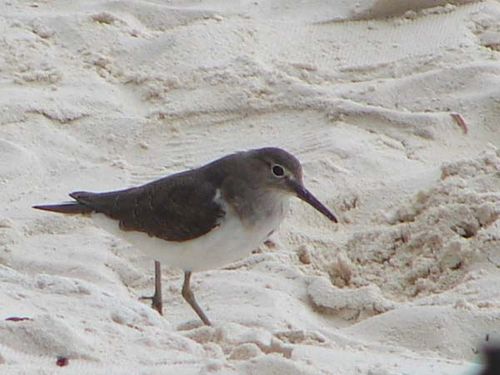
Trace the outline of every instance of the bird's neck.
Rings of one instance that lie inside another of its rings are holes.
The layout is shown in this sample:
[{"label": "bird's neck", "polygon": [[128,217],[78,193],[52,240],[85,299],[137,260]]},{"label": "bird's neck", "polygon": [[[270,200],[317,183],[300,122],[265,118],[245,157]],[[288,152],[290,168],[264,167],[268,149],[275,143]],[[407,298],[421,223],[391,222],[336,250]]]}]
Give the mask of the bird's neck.
[{"label": "bird's neck", "polygon": [[[288,209],[289,196],[278,191],[247,188],[232,199],[228,199],[228,202],[237,214],[244,225],[248,227],[255,227],[261,224],[266,225],[265,223],[275,223],[279,224],[284,217]],[[246,195],[244,200],[241,195]]]}]

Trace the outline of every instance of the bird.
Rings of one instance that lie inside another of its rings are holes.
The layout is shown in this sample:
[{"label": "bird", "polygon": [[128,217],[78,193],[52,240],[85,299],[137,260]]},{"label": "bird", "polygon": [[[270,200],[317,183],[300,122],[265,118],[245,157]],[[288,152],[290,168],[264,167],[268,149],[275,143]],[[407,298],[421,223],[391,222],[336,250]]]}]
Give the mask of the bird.
[{"label": "bird", "polygon": [[144,297],[152,300],[152,307],[162,315],[163,311],[161,288],[161,263],[184,271],[182,295],[204,324],[211,326],[211,322],[197,302],[190,286],[191,274],[195,272],[219,268],[248,256],[275,232],[287,213],[290,197],[296,197],[309,204],[331,221],[337,223],[337,216],[304,187],[302,166],[298,159],[290,153],[278,147],[266,147],[232,153],[200,167],[169,175],[142,185],[121,190],[101,192],[76,191],[69,194],[72,200],[56,204],[36,205],[32,208],[58,213],[90,216],[96,225],[134,245],[154,260],[155,270],[155,291],[152,297]]}]

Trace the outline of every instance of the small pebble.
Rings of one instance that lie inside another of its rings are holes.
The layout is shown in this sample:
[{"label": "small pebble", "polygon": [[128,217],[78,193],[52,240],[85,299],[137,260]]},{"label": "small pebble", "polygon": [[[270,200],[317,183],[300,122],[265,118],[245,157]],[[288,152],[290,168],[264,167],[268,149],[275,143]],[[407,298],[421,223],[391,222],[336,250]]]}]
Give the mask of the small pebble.
[{"label": "small pebble", "polygon": [[298,248],[297,253],[297,254],[301,263],[306,264],[310,264],[311,262],[311,257],[309,248],[305,245],[302,245]]},{"label": "small pebble", "polygon": [[60,367],[65,367],[65,366],[69,365],[69,359],[67,357],[59,356],[58,356],[56,361],[56,365]]}]

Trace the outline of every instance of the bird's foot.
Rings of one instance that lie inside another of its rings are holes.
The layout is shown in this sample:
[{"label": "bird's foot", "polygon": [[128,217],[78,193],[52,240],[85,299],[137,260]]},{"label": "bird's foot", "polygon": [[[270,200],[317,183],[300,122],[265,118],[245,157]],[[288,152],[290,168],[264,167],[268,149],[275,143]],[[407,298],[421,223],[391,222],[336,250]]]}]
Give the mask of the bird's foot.
[{"label": "bird's foot", "polygon": [[152,296],[142,296],[141,295],[140,300],[151,300],[151,306],[154,310],[158,311],[160,315],[163,315],[163,305],[161,295],[160,295],[157,293],[156,293]]}]

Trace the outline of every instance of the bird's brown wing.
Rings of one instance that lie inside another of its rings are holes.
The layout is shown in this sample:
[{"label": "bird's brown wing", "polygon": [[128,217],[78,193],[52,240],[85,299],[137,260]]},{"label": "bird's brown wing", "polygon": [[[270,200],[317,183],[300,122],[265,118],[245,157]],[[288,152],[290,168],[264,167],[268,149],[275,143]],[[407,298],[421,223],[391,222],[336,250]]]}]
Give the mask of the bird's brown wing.
[{"label": "bird's brown wing", "polygon": [[201,182],[189,173],[184,173],[176,176],[170,176],[142,186],[119,191],[115,191],[103,193],[75,192],[70,194],[78,203],[95,212],[102,213],[111,218],[117,220],[122,230],[144,232],[152,236],[171,241],[184,241],[196,238],[208,232],[218,226],[225,213],[221,205],[214,201],[216,194],[216,187],[208,182]]}]

